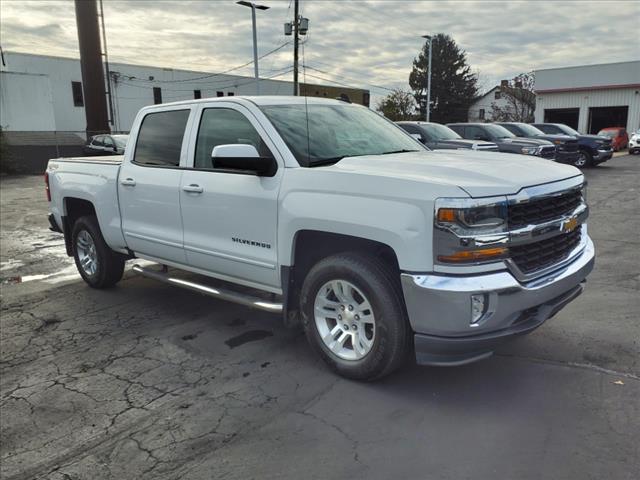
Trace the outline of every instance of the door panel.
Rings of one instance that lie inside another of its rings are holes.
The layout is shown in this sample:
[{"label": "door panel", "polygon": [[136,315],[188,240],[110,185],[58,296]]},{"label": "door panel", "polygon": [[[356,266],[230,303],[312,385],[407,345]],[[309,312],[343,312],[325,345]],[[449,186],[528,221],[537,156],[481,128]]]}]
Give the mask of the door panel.
[{"label": "door panel", "polygon": [[126,158],[122,165],[118,180],[119,201],[122,215],[122,229],[128,247],[137,253],[186,265],[186,258],[183,242],[183,232],[180,205],[180,183],[186,158],[186,144],[185,139],[191,112],[189,108],[180,108],[149,113],[142,120],[139,132],[132,132],[132,138],[137,138],[132,158]]},{"label": "door panel", "polygon": [[167,168],[152,168],[129,164],[122,168],[118,186],[124,236],[129,248],[136,252],[163,259],[186,263],[183,245],[179,189],[182,170]]},{"label": "door panel", "polygon": [[252,144],[264,157],[276,151],[262,128],[247,109],[235,104],[219,104],[203,107],[199,128],[194,130],[189,162],[198,168],[186,168],[181,179],[180,198],[184,231],[184,243],[188,264],[233,280],[242,280],[274,287],[280,287],[277,265],[276,235],[277,231],[277,202],[283,162],[276,157],[280,167],[274,177],[263,177],[217,170],[210,154],[214,146],[225,144]]}]

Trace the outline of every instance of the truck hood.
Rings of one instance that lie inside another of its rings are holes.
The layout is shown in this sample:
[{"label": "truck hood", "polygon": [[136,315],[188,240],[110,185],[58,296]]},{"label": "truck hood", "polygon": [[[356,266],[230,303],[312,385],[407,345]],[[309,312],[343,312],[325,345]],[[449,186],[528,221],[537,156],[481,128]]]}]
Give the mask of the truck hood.
[{"label": "truck hood", "polygon": [[435,151],[413,152],[395,154],[348,157],[329,167],[317,167],[334,169],[343,172],[351,172],[363,175],[373,175],[407,179],[417,181],[457,186],[473,197],[480,197],[515,194],[526,187],[554,182],[581,175],[580,171],[574,167],[553,162],[533,156],[465,150],[437,150]]}]

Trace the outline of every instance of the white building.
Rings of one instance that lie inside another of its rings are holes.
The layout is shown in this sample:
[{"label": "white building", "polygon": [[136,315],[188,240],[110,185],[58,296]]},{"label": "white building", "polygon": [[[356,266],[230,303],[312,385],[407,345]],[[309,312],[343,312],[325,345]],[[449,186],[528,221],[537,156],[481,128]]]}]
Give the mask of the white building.
[{"label": "white building", "polygon": [[631,131],[640,128],[640,61],[630,61],[617,63],[546,69],[535,71],[536,108],[535,113],[535,122],[565,123],[583,133],[596,133],[604,127],[622,126]]},{"label": "white building", "polygon": [[494,120],[492,113],[494,105],[504,110],[508,110],[512,108],[501,93],[500,86],[496,86],[477,99],[470,107],[468,113],[468,122],[490,122]]},{"label": "white building", "polygon": [[[76,59],[19,53],[4,52],[5,64],[0,69],[0,125],[4,132],[28,131],[33,132],[85,132],[86,125],[80,61]],[[111,131],[129,131],[136,114],[143,107],[151,104],[198,98],[239,95],[252,95],[256,93],[255,79],[251,77],[117,63],[110,63],[110,84],[112,91],[113,119]],[[303,94],[333,98],[345,94],[356,103],[362,103],[368,106],[369,94],[367,90],[305,84],[300,84],[300,90]],[[260,81],[260,94],[265,95],[291,95],[293,91],[293,82],[269,79],[285,75],[289,70],[265,76]]]}]

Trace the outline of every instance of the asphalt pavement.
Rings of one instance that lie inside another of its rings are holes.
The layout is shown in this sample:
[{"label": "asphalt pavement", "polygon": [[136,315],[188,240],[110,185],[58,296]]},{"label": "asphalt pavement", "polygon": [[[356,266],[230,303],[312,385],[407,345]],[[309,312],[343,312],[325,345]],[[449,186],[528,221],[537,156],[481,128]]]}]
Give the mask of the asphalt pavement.
[{"label": "asphalt pavement", "polygon": [[81,282],[72,261],[65,255],[62,237],[47,230],[45,194],[41,177],[3,177],[0,181],[1,210],[0,429],[0,476],[4,479],[303,479],[638,479],[640,470],[640,156],[618,156],[603,165],[586,171],[590,209],[589,232],[596,244],[597,262],[583,295],[538,330],[503,347],[491,359],[457,368],[427,368],[408,364],[399,372],[377,383],[359,383],[336,377],[311,353],[301,332],[284,328],[279,317],[207,298],[128,273],[114,290],[94,291]]}]

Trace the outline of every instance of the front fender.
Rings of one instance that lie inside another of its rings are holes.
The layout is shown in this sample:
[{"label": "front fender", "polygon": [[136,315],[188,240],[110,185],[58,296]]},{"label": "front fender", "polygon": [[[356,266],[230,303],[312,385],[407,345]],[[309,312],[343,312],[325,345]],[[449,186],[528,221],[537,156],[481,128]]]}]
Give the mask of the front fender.
[{"label": "front fender", "polygon": [[432,238],[430,226],[432,222],[432,205],[420,205],[398,200],[383,198],[375,198],[338,193],[295,191],[289,193],[281,202],[278,232],[278,255],[283,266],[293,266],[294,244],[296,234],[303,230],[312,230],[347,235],[383,243],[393,249],[397,257],[400,269],[408,271],[430,271],[432,264],[431,248]]}]

